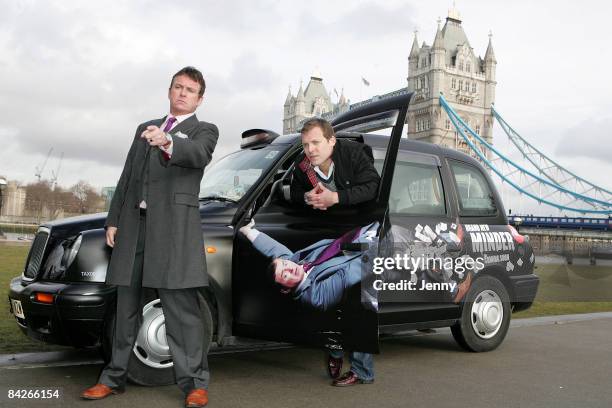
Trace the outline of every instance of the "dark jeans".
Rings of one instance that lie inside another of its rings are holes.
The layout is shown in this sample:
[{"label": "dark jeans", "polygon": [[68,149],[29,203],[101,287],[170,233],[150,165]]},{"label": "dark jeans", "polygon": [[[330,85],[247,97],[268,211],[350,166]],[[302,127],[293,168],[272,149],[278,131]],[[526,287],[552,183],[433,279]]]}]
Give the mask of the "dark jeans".
[{"label": "dark jeans", "polygon": [[[369,381],[374,379],[374,372],[373,355],[369,353],[357,352],[349,352],[349,361],[351,365],[350,371],[352,371],[358,377],[363,380]],[[343,358],[344,352],[341,350],[330,350],[329,353],[331,357],[338,358]]]}]

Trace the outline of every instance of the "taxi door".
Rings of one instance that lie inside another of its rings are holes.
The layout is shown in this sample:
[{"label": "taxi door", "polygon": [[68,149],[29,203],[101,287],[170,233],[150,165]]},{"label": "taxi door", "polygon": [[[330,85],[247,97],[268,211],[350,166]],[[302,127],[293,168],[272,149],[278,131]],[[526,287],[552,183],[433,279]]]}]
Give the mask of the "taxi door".
[{"label": "taxi door", "polygon": [[[378,353],[378,303],[375,292],[371,290],[371,271],[368,264],[378,251],[378,240],[386,222],[388,200],[395,162],[411,93],[376,102],[347,112],[332,122],[336,131],[367,132],[373,129],[392,128],[383,165],[380,171],[381,180],[376,201],[349,208],[335,208],[331,211],[319,211],[297,206],[283,199],[281,186],[290,178],[291,168],[278,180],[273,180],[279,170],[273,169],[265,182],[273,184],[271,189],[260,189],[270,197],[254,195],[236,224],[236,229],[254,219],[256,228],[294,252],[307,247],[323,239],[334,239],[353,229],[376,223],[376,228],[367,241],[357,245],[347,245],[343,248],[345,256],[354,256],[354,261],[362,266],[362,282],[346,289],[341,302],[325,311],[319,310],[289,294],[282,294],[265,273],[271,260],[257,251],[249,241],[239,233],[235,236],[232,267],[233,321],[233,331],[235,335],[338,349]],[[286,162],[276,165],[279,169],[291,162],[300,150],[299,143],[292,152],[283,158]]]}]

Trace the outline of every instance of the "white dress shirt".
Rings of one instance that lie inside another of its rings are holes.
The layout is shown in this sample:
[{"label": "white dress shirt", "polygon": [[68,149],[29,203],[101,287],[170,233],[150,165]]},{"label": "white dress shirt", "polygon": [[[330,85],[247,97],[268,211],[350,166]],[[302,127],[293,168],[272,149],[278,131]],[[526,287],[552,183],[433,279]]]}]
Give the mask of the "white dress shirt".
[{"label": "white dress shirt", "polygon": [[[194,112],[184,115],[180,115],[174,116],[176,120],[168,131],[168,132],[174,128],[179,124],[188,118],[194,115],[196,113]],[[173,149],[173,145],[172,136],[166,133],[166,138],[170,141],[170,145],[168,147],[158,146],[164,152],[170,157],[172,154]],[[168,114],[165,120],[160,127],[160,129],[164,129],[168,121],[172,115]],[[140,208],[146,209],[147,207],[145,200],[142,200],[139,205]]]},{"label": "white dress shirt", "polygon": [[[168,132],[170,131],[183,121],[195,114],[193,111],[192,113],[184,115],[180,115],[174,116],[176,120],[173,125]],[[165,152],[170,156],[172,155],[173,145],[172,136],[167,133],[167,137],[171,144],[167,147],[159,146],[160,149]],[[160,127],[160,129],[164,129],[168,121],[172,114],[168,114],[166,119]]]}]

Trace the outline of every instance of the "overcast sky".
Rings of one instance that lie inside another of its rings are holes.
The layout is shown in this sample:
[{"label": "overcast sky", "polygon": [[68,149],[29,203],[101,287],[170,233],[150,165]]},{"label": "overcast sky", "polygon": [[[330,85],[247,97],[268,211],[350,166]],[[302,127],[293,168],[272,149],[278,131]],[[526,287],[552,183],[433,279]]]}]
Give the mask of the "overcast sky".
[{"label": "overcast sky", "polygon": [[[57,166],[60,152],[65,152],[58,183],[67,186],[83,179],[98,187],[115,185],[137,124],[167,114],[167,90],[171,75],[186,64],[201,68],[208,83],[204,102],[197,112],[201,119],[218,124],[221,135],[215,159],[238,148],[241,131],[260,126],[282,131],[282,107],[290,84],[295,94],[301,79],[306,86],[311,73],[318,68],[328,90],[342,89],[352,102],[406,86],[407,59],[416,28],[421,42],[433,43],[438,17],[445,18],[453,1],[272,1],[268,0],[227,2],[192,0],[173,3],[151,0],[90,2],[74,1],[0,0],[0,141],[0,175],[26,182],[34,180],[35,167],[42,163],[50,147],[54,149],[43,176],[48,178]],[[490,29],[498,63],[496,106],[509,123],[526,138],[578,174],[612,190],[612,113],[610,108],[612,53],[607,25],[612,8],[608,1],[469,1],[457,1],[466,34],[476,54],[484,56]],[[503,149],[508,144],[499,127],[494,128],[494,142]],[[372,85],[364,87],[360,77],[365,77]]]}]

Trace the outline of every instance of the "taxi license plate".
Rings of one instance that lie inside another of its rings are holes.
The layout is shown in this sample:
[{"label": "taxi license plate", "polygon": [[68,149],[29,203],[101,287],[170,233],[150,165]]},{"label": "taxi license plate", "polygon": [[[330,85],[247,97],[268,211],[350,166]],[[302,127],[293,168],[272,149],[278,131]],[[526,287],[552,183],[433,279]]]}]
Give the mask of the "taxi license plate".
[{"label": "taxi license plate", "polygon": [[21,301],[17,300],[11,299],[11,302],[14,315],[19,318],[24,319],[25,319],[25,317],[22,306]]}]

